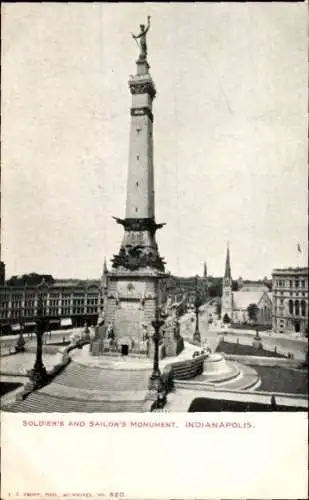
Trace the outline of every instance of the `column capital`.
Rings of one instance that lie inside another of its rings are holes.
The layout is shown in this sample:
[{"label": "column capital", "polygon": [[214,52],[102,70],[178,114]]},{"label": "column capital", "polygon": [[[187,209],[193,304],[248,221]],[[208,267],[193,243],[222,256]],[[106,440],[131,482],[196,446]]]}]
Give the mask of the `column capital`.
[{"label": "column capital", "polygon": [[153,100],[156,94],[156,91],[154,83],[150,75],[148,74],[146,75],[138,75],[132,76],[130,80],[129,81],[129,85],[130,91],[132,95],[141,94],[149,94]]}]

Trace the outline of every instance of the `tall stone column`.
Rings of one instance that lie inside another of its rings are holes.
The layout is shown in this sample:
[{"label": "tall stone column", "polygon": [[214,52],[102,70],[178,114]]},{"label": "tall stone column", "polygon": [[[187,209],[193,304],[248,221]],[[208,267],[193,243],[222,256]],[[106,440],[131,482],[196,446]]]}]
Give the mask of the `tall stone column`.
[{"label": "tall stone column", "polygon": [[130,128],[128,170],[125,213],[125,219],[115,218],[116,222],[122,225],[124,232],[122,241],[119,251],[112,259],[112,269],[108,273],[104,328],[100,328],[100,342],[94,346],[93,352],[97,354],[103,352],[102,344],[107,329],[113,329],[113,334],[120,350],[122,345],[140,344],[145,326],[152,330],[151,324],[155,319],[155,312],[160,300],[159,293],[160,287],[159,282],[166,277],[164,260],[160,257],[155,235],[157,230],[164,225],[155,222],[155,199],[153,149],[153,127],[154,119],[152,106],[156,93],[155,85],[149,72],[150,68],[147,57],[146,34],[150,25],[135,38],[141,37],[141,52],[136,63],[136,74],[130,77],[129,84],[132,102],[130,112]]},{"label": "tall stone column", "polygon": [[132,97],[131,116],[129,157],[125,219],[116,218],[116,221],[124,227],[124,235],[119,254],[114,257],[113,268],[124,267],[129,269],[149,267],[164,272],[164,264],[159,255],[155,235],[157,229],[164,225],[155,223],[155,216],[154,168],[153,163],[153,119],[152,105],[156,92],[154,84],[149,72],[149,65],[146,59],[138,59],[136,75],[129,80],[129,86]]}]

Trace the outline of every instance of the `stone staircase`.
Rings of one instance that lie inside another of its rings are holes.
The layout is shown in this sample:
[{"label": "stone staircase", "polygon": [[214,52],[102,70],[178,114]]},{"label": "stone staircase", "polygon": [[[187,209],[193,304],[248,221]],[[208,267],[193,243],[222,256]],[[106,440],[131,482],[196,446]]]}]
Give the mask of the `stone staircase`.
[{"label": "stone staircase", "polygon": [[12,404],[2,408],[3,411],[18,412],[29,412],[33,413],[50,412],[56,412],[65,413],[74,412],[99,413],[104,412],[108,413],[121,412],[144,412],[145,401],[88,401],[54,397],[39,391],[31,394],[22,402],[15,402]]},{"label": "stone staircase", "polygon": [[[129,363],[119,364],[118,358],[113,364],[111,360],[104,359],[104,365],[86,364],[73,358],[71,362],[53,379],[51,383],[32,393],[25,400],[9,403],[1,409],[5,411],[20,412],[91,412],[117,412],[140,412],[149,411],[149,402],[147,398],[149,378],[152,370],[148,364],[137,368]],[[205,356],[181,360],[172,364],[172,371],[174,378],[174,389],[196,390],[201,392],[210,390],[217,391],[252,391],[260,385],[260,376],[254,368],[235,362],[223,360],[221,354],[205,360]]]},{"label": "stone staircase", "polygon": [[72,361],[51,383],[32,393],[23,401],[16,401],[1,408],[5,411],[16,412],[65,412],[139,412],[148,411],[148,405],[146,398],[150,373],[150,369],[136,370],[121,370],[86,366]]},{"label": "stone staircase", "polygon": [[150,374],[150,370],[122,370],[103,368],[91,367],[72,361],[54,380],[55,383],[71,387],[93,390],[110,391],[146,391]]}]

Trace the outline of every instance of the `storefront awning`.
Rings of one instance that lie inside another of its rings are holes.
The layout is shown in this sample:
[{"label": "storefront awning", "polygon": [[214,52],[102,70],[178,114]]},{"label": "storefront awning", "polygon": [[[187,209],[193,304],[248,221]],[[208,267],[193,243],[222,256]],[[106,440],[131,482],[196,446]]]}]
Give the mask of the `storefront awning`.
[{"label": "storefront awning", "polygon": [[70,318],[62,318],[60,321],[60,325],[63,326],[72,326],[72,319]]},{"label": "storefront awning", "polygon": [[21,326],[18,322],[18,324],[15,324],[11,325],[12,332],[13,331],[19,331],[21,330]]}]

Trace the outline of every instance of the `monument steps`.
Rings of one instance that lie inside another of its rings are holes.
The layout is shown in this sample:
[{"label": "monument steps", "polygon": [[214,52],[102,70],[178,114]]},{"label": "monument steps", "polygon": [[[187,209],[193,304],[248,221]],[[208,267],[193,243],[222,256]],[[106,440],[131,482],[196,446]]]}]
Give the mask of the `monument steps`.
[{"label": "monument steps", "polygon": [[93,390],[70,387],[53,382],[53,383],[47,385],[38,391],[38,393],[53,396],[57,398],[72,400],[95,401],[111,402],[144,401],[147,393],[147,390],[137,391],[111,391]]},{"label": "monument steps", "polygon": [[125,370],[91,367],[72,361],[52,382],[41,389],[30,394],[24,401],[11,403],[1,409],[5,411],[18,412],[108,412],[139,412],[148,411],[146,400],[150,370]]},{"label": "monument steps", "polygon": [[90,367],[76,362],[72,362],[54,379],[55,383],[64,385],[70,387],[92,390],[111,391],[138,391],[147,390],[148,382],[150,374],[150,370],[118,370],[114,369]]},{"label": "monument steps", "polygon": [[97,413],[130,412],[141,412],[145,411],[145,401],[91,401],[67,399],[58,398],[53,396],[38,392],[34,392],[27,397],[23,402],[15,402],[12,404],[2,408],[2,410],[12,412],[29,412],[33,413],[52,412],[66,413],[73,412]]}]

